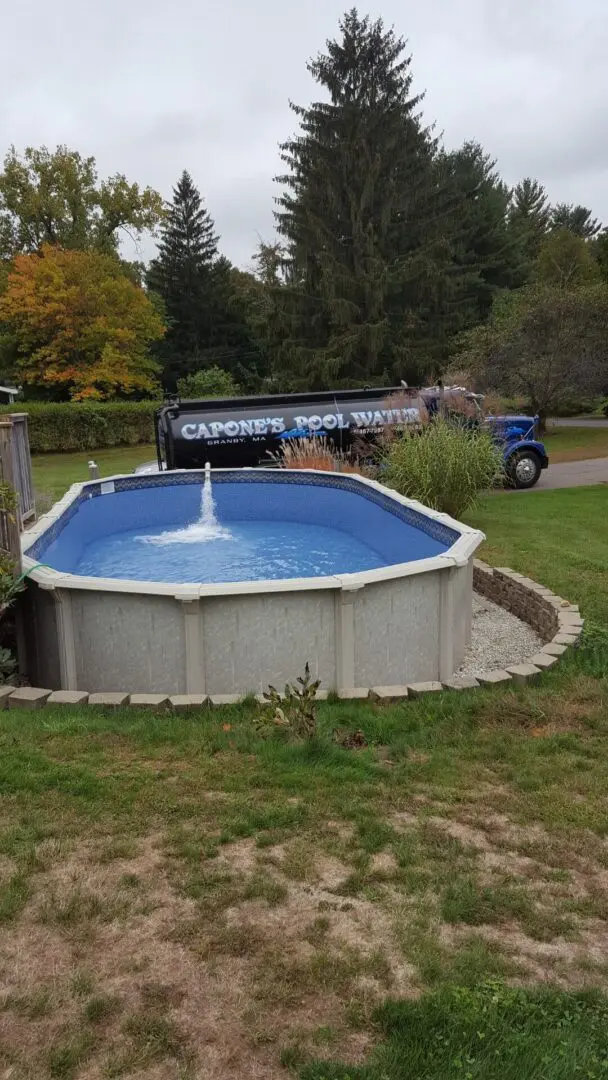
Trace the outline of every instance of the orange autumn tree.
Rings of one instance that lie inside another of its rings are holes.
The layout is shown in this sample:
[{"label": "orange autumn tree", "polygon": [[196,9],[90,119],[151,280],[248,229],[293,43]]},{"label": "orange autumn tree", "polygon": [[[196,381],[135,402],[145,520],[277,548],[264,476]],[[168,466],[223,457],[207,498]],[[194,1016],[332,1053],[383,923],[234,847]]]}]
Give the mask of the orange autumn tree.
[{"label": "orange autumn tree", "polygon": [[78,400],[103,399],[118,395],[154,391],[158,385],[156,375],[159,367],[149,353],[149,345],[162,337],[164,330],[162,319],[143,289],[126,277],[116,256],[45,246],[36,254],[18,255],[14,260],[5,293],[0,297],[0,320],[8,327],[16,347],[16,374],[24,384],[58,391],[63,396]]}]

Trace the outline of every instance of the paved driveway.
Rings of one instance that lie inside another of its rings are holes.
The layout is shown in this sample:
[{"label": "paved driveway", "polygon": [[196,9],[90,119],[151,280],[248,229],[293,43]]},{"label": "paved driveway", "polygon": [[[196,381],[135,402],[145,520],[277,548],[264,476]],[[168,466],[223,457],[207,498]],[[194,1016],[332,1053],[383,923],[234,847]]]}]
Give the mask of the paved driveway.
[{"label": "paved driveway", "polygon": [[[557,463],[544,470],[538,483],[531,489],[522,489],[534,491],[572,487],[604,483],[608,485],[608,457],[580,461]],[[608,493],[607,495],[607,510],[608,508]]]}]

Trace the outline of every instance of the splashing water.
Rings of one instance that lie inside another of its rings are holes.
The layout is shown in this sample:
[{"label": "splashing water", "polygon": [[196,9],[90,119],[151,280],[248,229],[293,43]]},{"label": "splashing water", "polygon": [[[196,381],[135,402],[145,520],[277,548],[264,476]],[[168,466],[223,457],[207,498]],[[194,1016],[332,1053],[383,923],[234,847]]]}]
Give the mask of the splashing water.
[{"label": "splashing water", "polygon": [[203,543],[215,540],[229,540],[233,538],[229,530],[220,525],[217,519],[211,479],[211,467],[209,462],[205,464],[205,480],[202,488],[200,516],[195,523],[177,530],[164,532],[156,536],[143,536],[139,538],[142,542],[162,546],[178,543],[186,544]]}]

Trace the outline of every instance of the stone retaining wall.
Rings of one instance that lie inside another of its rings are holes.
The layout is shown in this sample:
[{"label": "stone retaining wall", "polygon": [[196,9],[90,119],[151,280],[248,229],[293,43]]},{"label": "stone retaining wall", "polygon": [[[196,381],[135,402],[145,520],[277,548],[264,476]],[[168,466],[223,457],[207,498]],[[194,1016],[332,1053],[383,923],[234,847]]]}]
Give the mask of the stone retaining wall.
[{"label": "stone retaining wall", "polygon": [[473,583],[475,591],[509,611],[517,617],[527,623],[546,641],[559,632],[559,623],[558,612],[563,611],[573,611],[578,615],[578,608],[554,594],[551,590],[535,582],[531,579],[506,568],[492,568],[478,560],[474,560],[474,570]]},{"label": "stone retaining wall", "polygon": [[[339,695],[343,699],[371,698],[377,702],[420,696],[427,693],[448,690],[461,690],[510,683],[519,685],[538,680],[543,672],[555,666],[562,655],[578,644],[584,625],[578,606],[570,603],[532,580],[507,568],[492,568],[482,562],[474,560],[474,590],[504,608],[533,627],[545,642],[541,649],[524,663],[482,673],[476,677],[455,675],[449,680],[393,686],[359,687],[347,690]],[[48,706],[114,708],[124,707],[145,708],[160,711],[185,711],[234,704],[242,701],[242,695],[174,695],[114,693],[88,693],[84,691],[56,691],[33,687],[15,687],[7,685],[0,688],[0,709],[37,708]],[[319,698],[327,697],[327,693],[319,693]]]}]

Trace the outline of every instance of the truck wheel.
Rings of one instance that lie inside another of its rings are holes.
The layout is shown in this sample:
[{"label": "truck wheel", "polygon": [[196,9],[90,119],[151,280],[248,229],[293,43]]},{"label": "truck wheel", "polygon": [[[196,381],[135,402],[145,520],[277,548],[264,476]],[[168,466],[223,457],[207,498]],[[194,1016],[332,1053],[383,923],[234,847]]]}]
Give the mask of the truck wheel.
[{"label": "truck wheel", "polygon": [[527,489],[533,487],[537,482],[541,473],[541,463],[538,455],[531,451],[521,451],[512,455],[507,464],[507,475],[512,486],[519,489]]}]

